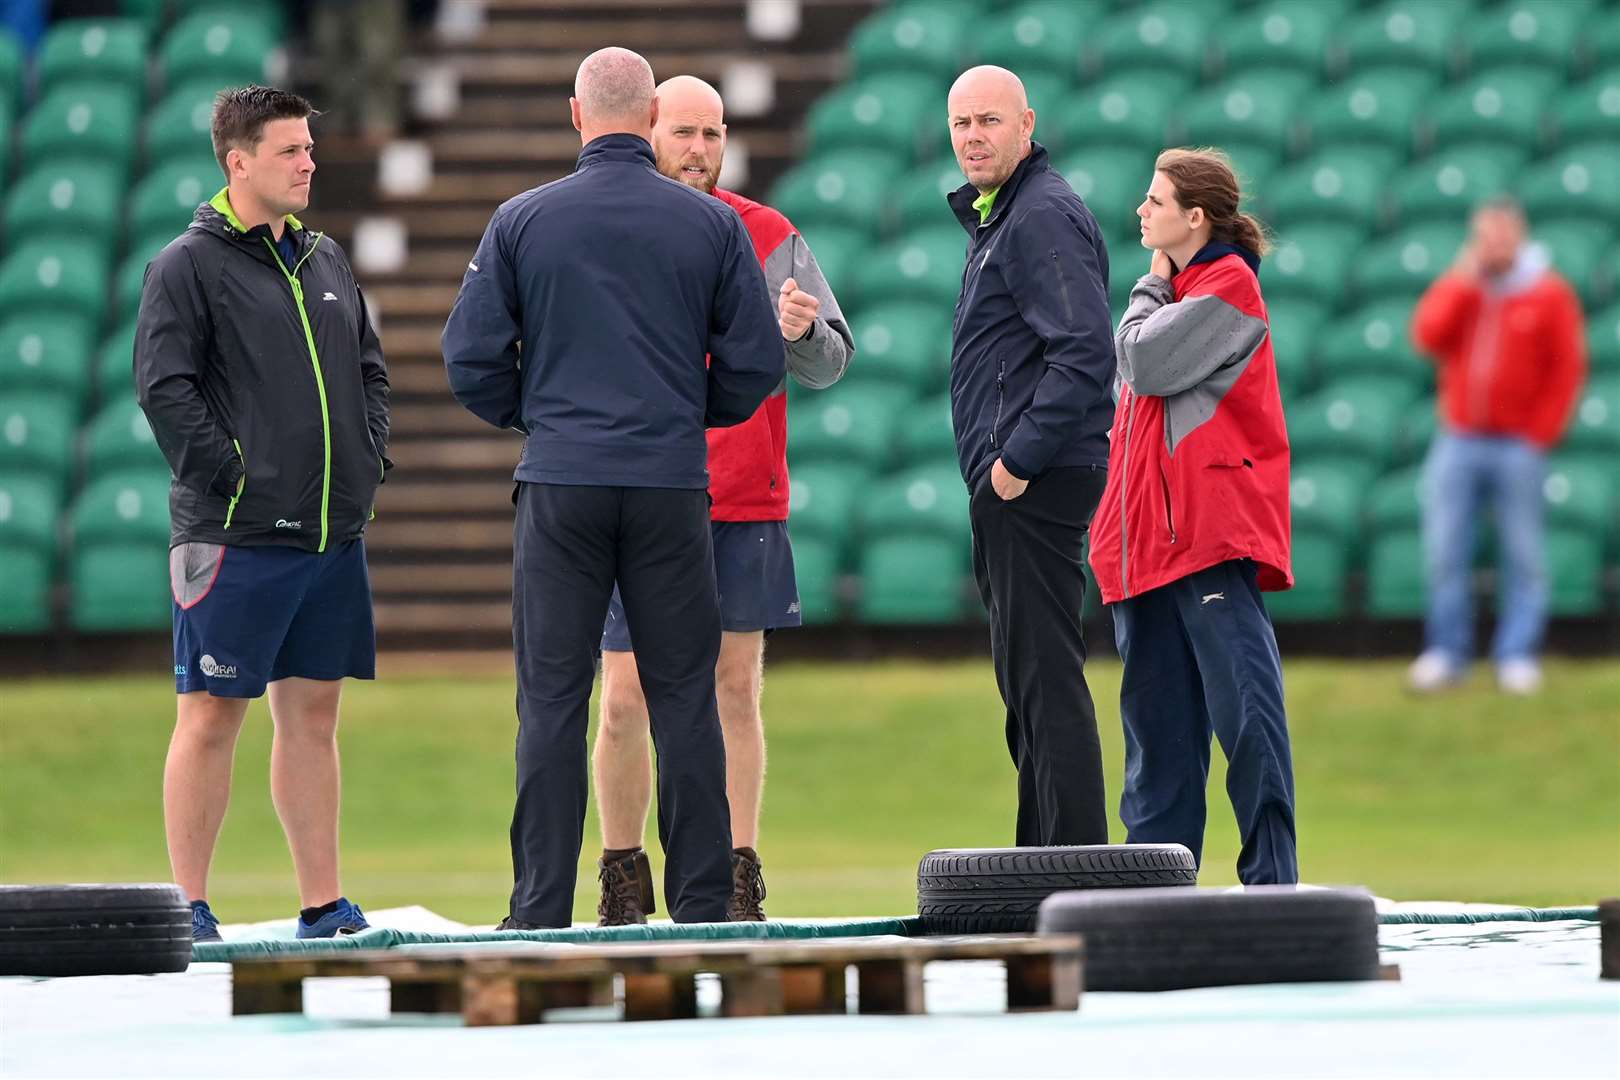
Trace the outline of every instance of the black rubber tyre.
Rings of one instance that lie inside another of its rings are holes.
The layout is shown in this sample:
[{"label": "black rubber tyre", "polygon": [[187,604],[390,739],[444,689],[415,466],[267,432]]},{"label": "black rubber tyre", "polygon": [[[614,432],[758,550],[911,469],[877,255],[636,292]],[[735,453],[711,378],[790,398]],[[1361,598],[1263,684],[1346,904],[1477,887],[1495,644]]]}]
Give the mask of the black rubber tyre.
[{"label": "black rubber tyre", "polygon": [[931,851],[921,860],[918,873],[918,908],[925,934],[1029,933],[1035,928],[1036,916],[1042,901],[1059,891],[1195,885],[1198,868],[1189,850],[1180,845],[1148,845],[1143,844],[991,849],[951,849]]},{"label": "black rubber tyre", "polygon": [[1379,978],[1377,919],[1372,896],[1355,889],[1296,889],[1285,885],[1240,890],[1190,889],[1152,889],[1054,895],[1040,907],[1040,933],[1081,933],[1084,944],[1084,977],[1087,990],[1148,991],[1246,984],[1371,980]]},{"label": "black rubber tyre", "polygon": [[185,896],[177,886],[165,884],[0,886],[0,975],[72,976],[77,975],[142,974],[185,971],[192,953],[191,914]]}]

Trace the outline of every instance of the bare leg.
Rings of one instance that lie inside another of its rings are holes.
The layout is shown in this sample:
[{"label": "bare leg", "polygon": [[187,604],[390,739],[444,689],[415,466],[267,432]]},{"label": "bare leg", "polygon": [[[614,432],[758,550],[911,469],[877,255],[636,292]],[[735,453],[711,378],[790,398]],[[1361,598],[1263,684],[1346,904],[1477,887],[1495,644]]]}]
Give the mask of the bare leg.
[{"label": "bare leg", "polygon": [[649,740],[650,720],[633,652],[603,651],[600,721],[593,753],[593,771],[604,849],[630,849],[642,846],[651,799],[652,777]]},{"label": "bare leg", "polygon": [[166,837],[174,880],[191,900],[206,900],[208,872],[228,804],[235,747],[249,703],[247,699],[215,697],[203,690],[178,695],[177,720],[165,764],[163,791]]},{"label": "bare leg", "polygon": [[730,808],[733,847],[756,847],[766,761],[764,733],[760,705],[764,636],[762,632],[723,632],[716,674],[717,705],[724,737],[727,765],[727,792]]},{"label": "bare leg", "polygon": [[275,729],[271,758],[271,793],[289,845],[298,882],[301,908],[318,907],[341,897],[338,864],[338,819],[340,800],[339,756],[336,735],[342,682],[289,678],[269,684],[269,701]]}]

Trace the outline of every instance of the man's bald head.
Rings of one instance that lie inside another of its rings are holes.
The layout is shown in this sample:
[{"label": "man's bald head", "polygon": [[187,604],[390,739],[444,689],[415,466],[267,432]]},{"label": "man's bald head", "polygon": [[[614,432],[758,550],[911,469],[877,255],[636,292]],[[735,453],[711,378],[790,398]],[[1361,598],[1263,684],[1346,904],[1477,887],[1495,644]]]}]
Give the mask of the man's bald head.
[{"label": "man's bald head", "polygon": [[1000,188],[1030,151],[1035,119],[1020,78],[1004,68],[986,65],[971,68],[958,77],[948,94],[948,120],[953,148],[966,179],[983,193]]},{"label": "man's bald head", "polygon": [[711,84],[697,77],[688,75],[678,75],[666,80],[657,86],[656,90],[661,112],[702,112],[723,120],[723,102],[720,94]]},{"label": "man's bald head", "polygon": [[660,173],[707,193],[712,193],[717,183],[724,158],[726,131],[723,119],[723,102],[717,90],[705,81],[692,76],[682,75],[667,80],[657,87],[658,113],[652,140]]},{"label": "man's bald head", "polygon": [[632,51],[617,47],[606,47],[587,56],[577,70],[574,95],[570,103],[574,123],[586,142],[603,134],[622,132],[648,136],[656,115],[654,80],[650,65],[643,57]]}]

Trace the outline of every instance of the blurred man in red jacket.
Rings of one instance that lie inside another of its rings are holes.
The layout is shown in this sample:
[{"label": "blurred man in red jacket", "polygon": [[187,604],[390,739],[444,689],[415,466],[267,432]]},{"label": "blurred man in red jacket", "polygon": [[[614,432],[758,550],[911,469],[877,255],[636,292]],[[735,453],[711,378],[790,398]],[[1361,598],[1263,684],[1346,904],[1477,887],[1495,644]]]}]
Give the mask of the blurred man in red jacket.
[{"label": "blurred man in red jacket", "polygon": [[1562,438],[1585,378],[1586,357],[1582,310],[1572,286],[1550,269],[1543,249],[1526,242],[1526,221],[1517,203],[1495,199],[1476,210],[1470,236],[1451,269],[1431,286],[1414,312],[1412,332],[1417,347],[1434,358],[1438,368],[1440,429],[1429,452],[1424,474],[1424,540],[1430,592],[1425,649],[1409,670],[1411,687],[1424,692],[1442,689],[1463,676],[1472,650],[1471,570],[1477,518],[1488,502],[1494,507],[1496,532],[1502,555],[1499,620],[1492,652],[1500,688],[1515,694],[1534,693],[1542,681],[1537,657],[1545,624],[1548,592],[1542,545],[1544,454]]}]

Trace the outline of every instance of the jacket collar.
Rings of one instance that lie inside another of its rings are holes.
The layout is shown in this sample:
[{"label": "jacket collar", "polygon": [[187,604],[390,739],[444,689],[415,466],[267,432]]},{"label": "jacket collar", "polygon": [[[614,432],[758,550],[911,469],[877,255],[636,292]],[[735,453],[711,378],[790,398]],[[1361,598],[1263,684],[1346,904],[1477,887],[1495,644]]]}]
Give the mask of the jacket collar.
[{"label": "jacket collar", "polygon": [[998,190],[994,206],[988,218],[981,224],[978,211],[971,205],[981,195],[973,185],[966,184],[947,195],[947,201],[959,221],[971,236],[981,228],[989,228],[1005,216],[1023,182],[1032,174],[1050,171],[1049,155],[1043,145],[1032,140],[1030,153],[1024,158]]},{"label": "jacket collar", "polygon": [[[231,239],[263,238],[275,240],[267,222],[250,228],[246,227],[236,214],[229,200],[228,187],[222,189],[208,202],[199,206],[193,218],[193,223],[222,234]],[[285,217],[287,227],[292,231],[295,244],[302,250],[307,230],[298,218],[290,214]]]},{"label": "jacket collar", "polygon": [[1220,241],[1211,241],[1199,250],[1189,261],[1187,267],[1177,269],[1177,273],[1197,265],[1213,262],[1230,254],[1238,255],[1250,268],[1258,276],[1262,257],[1253,251],[1242,246]]},{"label": "jacket collar", "polygon": [[656,156],[649,142],[640,136],[627,133],[609,133],[593,139],[582,148],[577,160],[576,171],[590,165],[606,161],[621,162],[639,162],[656,169]]}]

